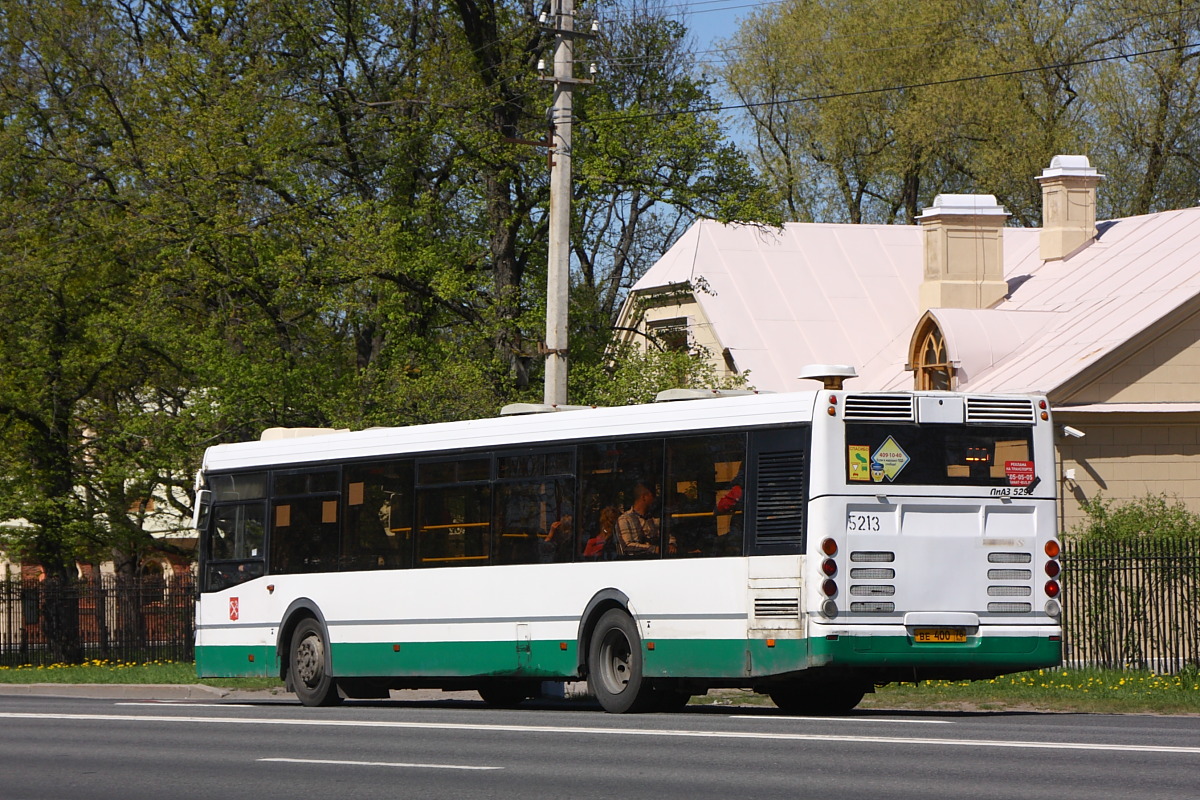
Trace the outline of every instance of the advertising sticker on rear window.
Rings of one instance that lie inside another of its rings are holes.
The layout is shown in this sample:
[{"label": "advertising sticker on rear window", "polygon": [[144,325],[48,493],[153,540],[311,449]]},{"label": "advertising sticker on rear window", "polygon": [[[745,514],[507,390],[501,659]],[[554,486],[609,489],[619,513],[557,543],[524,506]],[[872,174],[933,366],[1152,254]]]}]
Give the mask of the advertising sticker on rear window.
[{"label": "advertising sticker on rear window", "polygon": [[894,481],[896,477],[905,467],[910,462],[910,458],[890,434],[872,456],[872,479],[879,483],[885,477],[890,481]]},{"label": "advertising sticker on rear window", "polygon": [[1034,462],[1030,461],[1005,461],[1005,473],[1008,479],[1010,486],[1019,487],[1029,486],[1033,481],[1035,475]]},{"label": "advertising sticker on rear window", "polygon": [[848,445],[849,471],[849,481],[871,481],[870,460],[870,447],[866,445]]}]

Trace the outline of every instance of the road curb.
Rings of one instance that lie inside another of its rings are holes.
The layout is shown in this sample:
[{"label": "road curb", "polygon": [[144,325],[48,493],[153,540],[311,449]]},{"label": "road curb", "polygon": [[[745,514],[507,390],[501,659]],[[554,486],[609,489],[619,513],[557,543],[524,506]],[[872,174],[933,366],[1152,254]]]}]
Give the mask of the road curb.
[{"label": "road curb", "polygon": [[230,690],[202,685],[178,684],[74,684],[41,683],[37,684],[0,684],[0,695],[114,699],[157,700],[194,700],[201,699],[214,700],[227,698],[231,694]]}]

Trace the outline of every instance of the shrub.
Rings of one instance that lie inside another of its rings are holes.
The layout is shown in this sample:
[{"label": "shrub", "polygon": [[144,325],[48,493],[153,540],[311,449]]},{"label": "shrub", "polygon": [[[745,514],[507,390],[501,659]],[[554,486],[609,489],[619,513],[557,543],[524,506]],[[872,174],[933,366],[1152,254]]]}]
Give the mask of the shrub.
[{"label": "shrub", "polygon": [[1081,502],[1087,517],[1071,529],[1071,533],[1085,540],[1127,541],[1136,539],[1177,540],[1200,536],[1200,515],[1192,512],[1179,499],[1170,499],[1165,495],[1148,494],[1144,497],[1117,503],[1098,494],[1095,499]]}]

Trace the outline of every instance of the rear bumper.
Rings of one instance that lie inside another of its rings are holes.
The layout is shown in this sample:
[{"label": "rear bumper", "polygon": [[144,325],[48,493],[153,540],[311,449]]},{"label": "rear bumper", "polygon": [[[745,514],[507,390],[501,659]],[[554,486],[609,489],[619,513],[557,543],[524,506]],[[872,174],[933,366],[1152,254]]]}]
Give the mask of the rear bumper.
[{"label": "rear bumper", "polygon": [[814,626],[810,629],[809,654],[811,666],[875,671],[890,680],[943,678],[977,678],[1035,669],[1059,666],[1062,658],[1061,630],[1056,626],[981,626],[959,643],[918,643],[904,626]]}]

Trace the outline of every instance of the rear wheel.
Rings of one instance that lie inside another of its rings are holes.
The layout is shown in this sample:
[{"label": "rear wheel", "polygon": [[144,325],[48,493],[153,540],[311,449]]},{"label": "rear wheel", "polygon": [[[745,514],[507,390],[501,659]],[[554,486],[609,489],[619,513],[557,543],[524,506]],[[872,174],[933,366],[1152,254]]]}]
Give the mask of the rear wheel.
[{"label": "rear wheel", "polygon": [[299,623],[292,634],[289,667],[289,683],[300,701],[307,706],[327,706],[339,704],[342,698],[328,669],[327,641],[322,627],[315,619],[307,618]]},{"label": "rear wheel", "polygon": [[643,711],[652,706],[654,698],[653,687],[643,678],[643,662],[640,637],[635,623],[627,613],[619,609],[611,609],[602,615],[593,632],[590,642],[588,660],[588,686],[605,711],[611,713],[626,713]]},{"label": "rear wheel", "polygon": [[775,688],[768,693],[772,700],[782,711],[791,714],[821,716],[843,714],[853,710],[863,698],[867,687],[859,683],[851,682],[834,682],[830,683],[801,683]]}]

